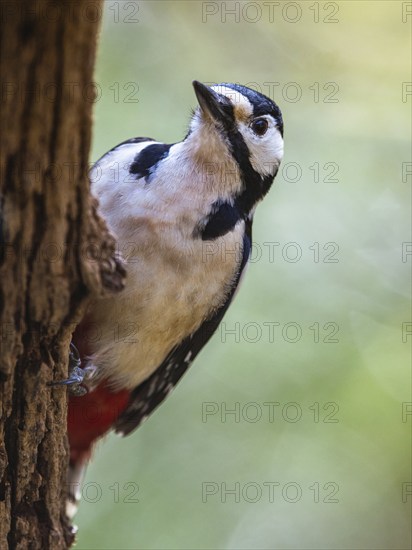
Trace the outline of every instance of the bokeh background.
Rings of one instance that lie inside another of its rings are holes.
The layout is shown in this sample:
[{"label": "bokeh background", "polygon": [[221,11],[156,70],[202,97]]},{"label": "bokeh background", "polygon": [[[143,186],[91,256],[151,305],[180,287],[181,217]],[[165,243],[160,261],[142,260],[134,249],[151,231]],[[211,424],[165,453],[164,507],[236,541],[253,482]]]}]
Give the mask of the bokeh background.
[{"label": "bokeh background", "polygon": [[394,1],[289,2],[111,1],[105,1],[96,77],[99,93],[96,103],[92,161],[125,138],[148,135],[166,142],[179,141],[185,134],[191,109],[197,105],[190,81],[243,83],[275,98],[283,112],[285,124],[285,159],[275,184],[254,218],[254,256],[243,286],[222,327],[168,400],[136,433],[124,440],[112,435],[99,445],[87,476],[78,518],[78,549],[405,549],[411,547],[411,339],[410,280],[412,256],[410,219],[411,190],[410,186],[411,88],[411,35],[410,3]]}]

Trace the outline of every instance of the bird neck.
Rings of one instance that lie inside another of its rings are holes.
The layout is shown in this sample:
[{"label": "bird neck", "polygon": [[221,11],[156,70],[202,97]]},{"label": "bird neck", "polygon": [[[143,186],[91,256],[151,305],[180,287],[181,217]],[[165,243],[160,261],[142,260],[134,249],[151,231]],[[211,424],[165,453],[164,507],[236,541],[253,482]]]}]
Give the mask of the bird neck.
[{"label": "bird neck", "polygon": [[223,131],[221,132],[212,124],[195,116],[191,125],[190,131],[183,142],[188,166],[193,166],[196,171],[201,174],[202,182],[206,184],[207,188],[212,189],[216,196],[216,200],[222,202],[229,201],[235,204],[245,219],[256,205],[267,193],[274,179],[274,175],[270,174],[263,175],[254,169],[250,161],[250,153],[239,131],[233,131],[226,135]]}]

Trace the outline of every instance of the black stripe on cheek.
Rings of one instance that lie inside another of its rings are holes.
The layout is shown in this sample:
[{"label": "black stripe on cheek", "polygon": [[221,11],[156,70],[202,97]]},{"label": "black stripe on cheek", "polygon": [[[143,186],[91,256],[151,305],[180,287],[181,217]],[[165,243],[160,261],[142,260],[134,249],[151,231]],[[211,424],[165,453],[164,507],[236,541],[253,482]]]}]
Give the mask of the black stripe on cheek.
[{"label": "black stripe on cheek", "polygon": [[247,215],[256,203],[262,199],[269,189],[275,176],[261,176],[253,167],[250,161],[250,155],[249,150],[240,132],[236,131],[228,134],[228,138],[230,143],[232,155],[239,167],[243,184],[243,190],[240,195],[236,198],[236,203],[241,212]]},{"label": "black stripe on cheek", "polygon": [[227,202],[222,203],[215,203],[212,207],[212,211],[208,218],[205,226],[197,231],[197,236],[200,236],[203,241],[208,240],[213,240],[233,230],[236,225],[243,217],[237,207]]},{"label": "black stripe on cheek", "polygon": [[236,128],[234,110],[232,105],[225,105],[227,117],[223,122],[223,137],[229,141],[231,154],[238,165],[240,170],[243,186],[243,190],[240,195],[236,198],[236,204],[243,216],[247,216],[250,211],[254,206],[258,202],[266,195],[273,181],[275,175],[263,176],[258,173],[253,167],[250,161],[250,153],[242,135]]},{"label": "black stripe on cheek", "polygon": [[129,169],[129,173],[134,175],[138,178],[147,178],[153,171],[158,162],[166,158],[172,145],[173,144],[154,144],[146,147],[141,152],[137,154]]}]

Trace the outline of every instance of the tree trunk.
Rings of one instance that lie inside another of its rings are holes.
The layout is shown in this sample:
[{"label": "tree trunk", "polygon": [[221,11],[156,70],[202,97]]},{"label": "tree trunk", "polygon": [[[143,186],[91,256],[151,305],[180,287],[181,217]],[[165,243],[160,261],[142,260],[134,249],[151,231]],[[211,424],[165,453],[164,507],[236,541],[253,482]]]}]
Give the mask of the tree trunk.
[{"label": "tree trunk", "polygon": [[41,0],[12,0],[1,4],[2,64],[0,218],[0,384],[1,406],[0,433],[0,548],[67,548],[73,541],[73,533],[64,512],[67,461],[66,418],[66,390],[62,387],[49,387],[48,382],[67,377],[68,350],[71,334],[90,296],[119,290],[123,287],[124,269],[115,254],[115,243],[102,220],[97,217],[94,203],[89,194],[88,159],[91,137],[91,113],[94,100],[93,71],[97,35],[102,13],[101,1],[79,0],[68,2]]}]

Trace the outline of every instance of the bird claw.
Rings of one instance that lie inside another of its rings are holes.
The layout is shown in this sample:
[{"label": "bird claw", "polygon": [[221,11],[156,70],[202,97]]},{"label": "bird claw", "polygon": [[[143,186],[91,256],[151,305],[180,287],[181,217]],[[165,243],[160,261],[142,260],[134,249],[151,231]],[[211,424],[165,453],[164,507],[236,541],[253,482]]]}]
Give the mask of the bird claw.
[{"label": "bird claw", "polygon": [[66,379],[55,381],[49,383],[50,386],[60,386],[64,385],[68,386],[68,389],[71,394],[78,397],[83,396],[88,393],[88,388],[83,383],[92,377],[95,371],[95,367],[88,367],[82,368],[79,352],[72,342],[70,343],[69,362],[69,377]]}]

